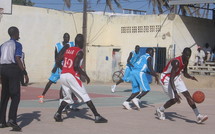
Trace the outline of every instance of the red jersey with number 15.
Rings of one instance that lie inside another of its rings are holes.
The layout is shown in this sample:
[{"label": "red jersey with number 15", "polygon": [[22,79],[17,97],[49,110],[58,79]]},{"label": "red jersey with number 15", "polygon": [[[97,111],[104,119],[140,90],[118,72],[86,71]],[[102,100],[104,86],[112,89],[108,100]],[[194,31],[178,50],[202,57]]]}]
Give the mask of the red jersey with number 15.
[{"label": "red jersey with number 15", "polygon": [[71,47],[67,49],[64,55],[64,62],[62,70],[62,74],[65,73],[70,73],[75,76],[80,76],[74,69],[74,61],[79,51],[80,51],[82,50],[78,47]]}]

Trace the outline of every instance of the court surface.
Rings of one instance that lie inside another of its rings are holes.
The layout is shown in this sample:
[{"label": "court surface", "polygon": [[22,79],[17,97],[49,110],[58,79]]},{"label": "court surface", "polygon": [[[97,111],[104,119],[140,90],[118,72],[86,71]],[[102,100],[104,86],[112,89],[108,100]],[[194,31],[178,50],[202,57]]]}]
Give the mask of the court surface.
[{"label": "court surface", "polygon": [[[45,103],[39,104],[37,96],[41,94],[44,88],[46,83],[32,83],[27,87],[22,87],[22,95],[18,113],[18,123],[22,128],[22,134],[58,134],[62,133],[85,134],[138,134],[142,133],[149,134],[180,134],[184,133],[195,134],[214,134],[215,129],[214,124],[215,126],[215,88],[200,88],[206,94],[206,100],[201,104],[196,104],[202,114],[207,114],[210,118],[203,124],[196,124],[196,118],[193,112],[182,95],[181,94],[182,100],[181,104],[177,104],[166,110],[166,120],[158,120],[155,115],[155,109],[163,104],[168,99],[166,95],[164,94],[161,86],[153,84],[151,85],[152,91],[141,99],[141,109],[139,112],[135,106],[131,105],[133,109],[131,110],[126,110],[122,107],[122,103],[126,100],[131,93],[131,85],[128,83],[123,83],[117,87],[115,93],[111,93],[110,88],[113,83],[100,83],[96,82],[85,86],[99,113],[103,116],[108,119],[108,123],[100,124],[94,123],[94,117],[92,113],[85,104],[79,104],[80,111],[72,111],[63,115],[64,121],[59,123],[54,121],[53,117],[58,107],[58,96],[60,85],[58,84],[53,84],[45,97]],[[1,134],[15,133],[10,131],[12,128],[2,128],[0,131]],[[191,88],[189,93],[192,93],[196,90]]]}]

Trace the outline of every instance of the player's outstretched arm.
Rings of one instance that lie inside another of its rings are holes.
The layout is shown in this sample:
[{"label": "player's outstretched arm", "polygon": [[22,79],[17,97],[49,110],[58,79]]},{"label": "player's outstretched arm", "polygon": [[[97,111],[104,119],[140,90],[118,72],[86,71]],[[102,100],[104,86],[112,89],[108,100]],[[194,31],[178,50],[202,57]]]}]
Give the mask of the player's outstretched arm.
[{"label": "player's outstretched arm", "polygon": [[186,65],[183,72],[184,76],[185,77],[189,79],[191,79],[197,81],[198,81],[195,77],[190,75],[189,73],[188,75],[187,66],[188,65]]},{"label": "player's outstretched arm", "polygon": [[90,79],[86,73],[87,72],[83,71],[80,65],[82,58],[83,60],[83,55],[84,55],[83,51],[79,51],[74,61],[74,67],[75,71],[77,71],[80,75],[84,76],[85,80],[86,78],[87,84],[90,83]]}]

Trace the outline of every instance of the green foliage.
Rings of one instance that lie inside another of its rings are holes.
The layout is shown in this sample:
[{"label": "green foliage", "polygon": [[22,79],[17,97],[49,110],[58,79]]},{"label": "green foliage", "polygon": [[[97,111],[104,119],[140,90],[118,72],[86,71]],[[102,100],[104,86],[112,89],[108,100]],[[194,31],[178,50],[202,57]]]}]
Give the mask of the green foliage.
[{"label": "green foliage", "polygon": [[12,4],[21,5],[28,6],[32,6],[36,3],[31,2],[31,0],[12,0]]}]

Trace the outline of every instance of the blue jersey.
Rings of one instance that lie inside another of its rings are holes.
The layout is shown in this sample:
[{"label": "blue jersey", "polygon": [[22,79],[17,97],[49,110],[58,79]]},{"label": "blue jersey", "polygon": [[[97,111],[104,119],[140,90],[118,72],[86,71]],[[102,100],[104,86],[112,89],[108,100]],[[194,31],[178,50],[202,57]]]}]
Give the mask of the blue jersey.
[{"label": "blue jersey", "polygon": [[[55,45],[57,52],[58,54],[60,51],[64,46],[62,43],[63,42],[60,42]],[[70,47],[74,47],[74,45],[75,47],[74,42],[69,42]]]},{"label": "blue jersey", "polygon": [[[49,80],[53,82],[54,83],[55,83],[60,79],[60,75],[62,71],[60,68],[57,68],[56,72],[51,74],[51,77],[50,75]],[[57,53],[61,52],[59,51],[65,46],[60,42],[55,45],[57,52]],[[74,47],[74,42],[69,42],[70,47]]]},{"label": "blue jersey", "polygon": [[148,72],[149,71],[147,63],[148,58],[151,57],[147,52],[146,54],[141,56],[133,65],[134,65],[134,69],[139,71],[142,72]]},{"label": "blue jersey", "polygon": [[139,90],[142,89],[142,91],[147,92],[145,91],[149,91],[151,90],[149,84],[149,82],[147,76],[149,74],[145,73],[149,71],[147,63],[148,58],[151,57],[147,52],[146,54],[141,56],[134,64],[134,67],[131,73],[132,90],[132,93],[136,93],[141,91]]},{"label": "blue jersey", "polygon": [[[130,52],[132,53],[132,58],[130,59],[130,63],[133,65],[138,59],[140,55],[139,56],[139,52],[138,54],[134,51]],[[128,63],[127,66],[130,66]]]}]

